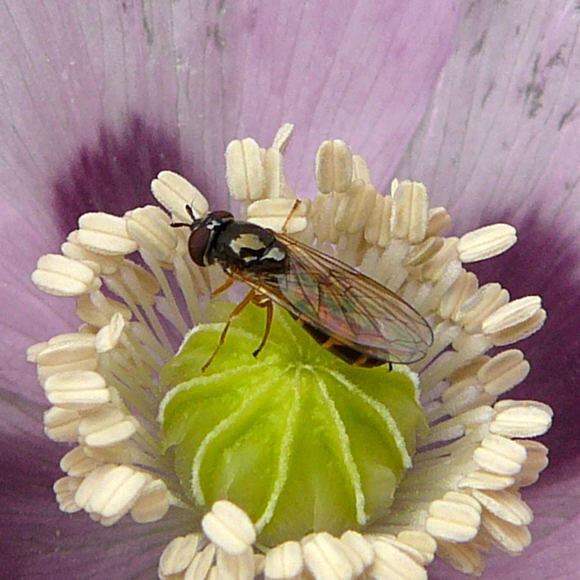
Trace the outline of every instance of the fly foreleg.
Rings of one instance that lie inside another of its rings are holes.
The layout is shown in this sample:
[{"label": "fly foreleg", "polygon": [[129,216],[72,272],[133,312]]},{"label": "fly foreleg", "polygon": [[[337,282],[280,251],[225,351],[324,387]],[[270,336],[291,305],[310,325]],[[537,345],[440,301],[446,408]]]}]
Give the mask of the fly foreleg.
[{"label": "fly foreleg", "polygon": [[266,313],[267,317],[265,330],[261,341],[257,349],[252,353],[254,357],[257,357],[258,355],[264,347],[270,334],[271,329],[272,325],[273,315],[273,303],[267,296],[259,294],[255,294],[252,300],[258,306],[266,308]]},{"label": "fly foreleg", "polygon": [[255,290],[251,289],[249,293],[244,298],[231,312],[222,331],[218,344],[208,360],[201,368],[202,373],[205,371],[214,359],[217,354],[224,343],[228,331],[233,321],[250,303],[254,301],[255,295]]}]

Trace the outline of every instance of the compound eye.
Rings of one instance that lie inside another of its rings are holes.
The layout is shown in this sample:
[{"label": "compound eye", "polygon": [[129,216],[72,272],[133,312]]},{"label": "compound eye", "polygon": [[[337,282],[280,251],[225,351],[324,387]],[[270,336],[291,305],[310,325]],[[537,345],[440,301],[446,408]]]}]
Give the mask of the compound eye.
[{"label": "compound eye", "polygon": [[190,256],[194,263],[200,266],[206,266],[204,259],[212,232],[208,228],[201,226],[191,232],[188,243]]}]

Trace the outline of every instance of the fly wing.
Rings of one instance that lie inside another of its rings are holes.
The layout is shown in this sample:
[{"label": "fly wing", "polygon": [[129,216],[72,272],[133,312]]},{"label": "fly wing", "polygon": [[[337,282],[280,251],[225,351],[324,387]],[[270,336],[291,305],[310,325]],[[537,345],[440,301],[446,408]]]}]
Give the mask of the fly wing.
[{"label": "fly wing", "polygon": [[385,361],[408,363],[422,359],[433,340],[432,330],[422,316],[407,303],[385,287],[335,258],[319,252],[277,232],[275,236],[283,242],[288,252],[287,267],[283,274],[268,274],[255,280],[253,284],[293,314],[324,332],[347,344]]}]

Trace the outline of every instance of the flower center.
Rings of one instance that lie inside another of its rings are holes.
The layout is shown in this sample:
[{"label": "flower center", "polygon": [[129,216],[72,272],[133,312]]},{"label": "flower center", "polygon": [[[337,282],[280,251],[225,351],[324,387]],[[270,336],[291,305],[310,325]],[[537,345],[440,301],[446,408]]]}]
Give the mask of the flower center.
[{"label": "flower center", "polygon": [[[462,265],[497,255],[515,243],[515,228],[497,223],[456,238],[442,236],[451,219],[443,208],[430,208],[423,184],[395,181],[390,195],[380,195],[373,186],[366,163],[340,140],[322,144],[316,160],[317,197],[290,213],[296,199],[282,172],[282,156],[292,129],[284,125],[269,148],[261,148],[251,139],[231,142],[226,152],[228,187],[241,206],[243,218],[331,256],[365,274],[397,296],[433,329],[433,337],[396,330],[397,360],[408,360],[409,366],[361,368],[349,364],[322,346],[282,309],[275,309],[270,336],[256,359],[253,355],[263,336],[265,310],[252,304],[233,322],[220,350],[210,361],[235,298],[232,290],[217,302],[209,298],[228,278],[219,264],[201,268],[192,263],[186,228],[170,228],[171,222],[189,223],[191,216],[207,216],[209,204],[196,188],[174,173],[162,172],[151,186],[156,197],[172,216],[153,206],[136,209],[119,218],[101,213],[85,214],[62,247],[62,255],[42,256],[32,280],[50,294],[76,297],[81,329],[30,347],[29,354],[52,408],[45,414],[45,431],[52,440],[77,444],[60,462],[66,475],[54,485],[62,511],[84,511],[107,527],[128,514],[142,524],[163,518],[170,508],[202,516],[201,526],[170,542],[160,561],[160,575],[168,577],[240,567],[275,578],[296,577],[305,572],[321,578],[332,569],[351,577],[362,575],[420,577],[436,552],[458,569],[479,574],[483,568],[482,553],[494,544],[511,553],[520,553],[529,542],[530,511],[518,490],[534,482],[546,464],[546,448],[528,438],[544,433],[551,423],[551,409],[533,401],[495,401],[525,378],[530,367],[519,350],[511,349],[489,356],[486,351],[523,339],[540,328],[546,316],[538,296],[514,299],[498,284],[481,285]],[[407,356],[404,344],[425,344],[420,357]],[[245,238],[229,246],[241,255],[248,242]],[[325,332],[343,345],[343,333]],[[125,257],[138,250],[140,265]],[[285,254],[278,252],[269,257],[281,261]],[[357,300],[339,302],[355,308]]]}]

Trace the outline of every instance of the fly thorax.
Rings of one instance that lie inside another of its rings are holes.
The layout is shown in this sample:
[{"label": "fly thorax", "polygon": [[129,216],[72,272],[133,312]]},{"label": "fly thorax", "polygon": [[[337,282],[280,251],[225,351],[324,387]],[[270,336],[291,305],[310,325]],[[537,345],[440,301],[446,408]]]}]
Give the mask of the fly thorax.
[{"label": "fly thorax", "polygon": [[223,264],[230,264],[239,269],[261,270],[274,271],[283,269],[287,254],[285,249],[272,233],[256,225],[248,223],[231,224],[220,236],[216,246],[216,258]]}]

